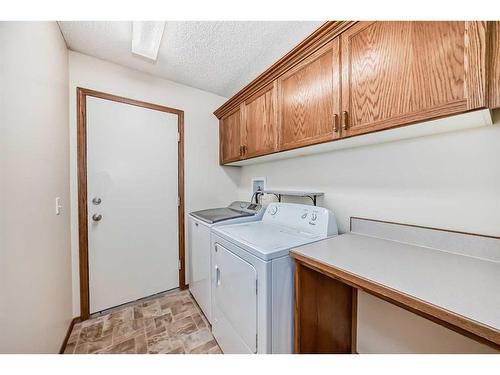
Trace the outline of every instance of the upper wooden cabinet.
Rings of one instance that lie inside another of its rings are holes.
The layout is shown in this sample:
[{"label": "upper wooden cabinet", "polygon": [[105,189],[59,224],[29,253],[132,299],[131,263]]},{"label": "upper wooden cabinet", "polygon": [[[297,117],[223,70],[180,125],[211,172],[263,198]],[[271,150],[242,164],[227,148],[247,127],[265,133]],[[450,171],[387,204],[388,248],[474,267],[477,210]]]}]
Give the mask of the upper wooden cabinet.
[{"label": "upper wooden cabinet", "polygon": [[214,112],[220,120],[220,162],[224,164],[249,158],[396,127],[466,112],[477,109],[500,107],[500,23],[492,21],[440,21],[436,22],[390,21],[338,21],[326,23]]},{"label": "upper wooden cabinet", "polygon": [[326,141],[339,137],[340,131],[338,122],[340,107],[340,52],[339,39],[337,38],[320,49],[283,75],[278,80],[279,119],[280,149],[283,150]]},{"label": "upper wooden cabinet", "polygon": [[221,119],[219,123],[219,154],[220,164],[228,163],[233,161],[240,160],[242,155],[241,132],[241,113],[239,109],[237,109]]},{"label": "upper wooden cabinet", "polygon": [[355,135],[465,111],[486,106],[485,90],[486,80],[486,22],[409,22],[360,22],[341,34],[342,56],[342,106],[343,114],[342,123],[346,135]]},{"label": "upper wooden cabinet", "polygon": [[273,82],[244,102],[242,106],[242,116],[243,120],[242,135],[243,154],[244,158],[257,156],[274,152],[277,148],[277,143],[276,92],[276,83]]}]

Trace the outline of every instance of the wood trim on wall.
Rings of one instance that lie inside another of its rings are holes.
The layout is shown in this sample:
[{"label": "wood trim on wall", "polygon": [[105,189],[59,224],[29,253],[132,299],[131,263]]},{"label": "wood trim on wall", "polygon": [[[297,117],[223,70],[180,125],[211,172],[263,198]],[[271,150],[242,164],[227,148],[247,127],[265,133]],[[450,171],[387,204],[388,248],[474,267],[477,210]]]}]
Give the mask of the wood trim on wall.
[{"label": "wood trim on wall", "polygon": [[178,210],[178,228],[180,269],[179,270],[179,289],[186,289],[185,276],[185,233],[184,218],[185,214],[184,183],[184,114],[182,110],[123,97],[80,87],[77,87],[77,159],[78,181],[78,218],[79,240],[79,265],[80,287],[80,310],[81,320],[87,320],[90,314],[89,277],[88,244],[88,222],[87,199],[87,150],[86,127],[86,97],[89,96],[140,107],[174,114],[178,116],[178,130],[179,134],[178,151],[178,192],[180,199]]},{"label": "wood trim on wall", "polygon": [[72,319],[68,328],[63,342],[60,348],[59,353],[60,354],[64,354],[67,344],[72,332],[75,325],[81,321],[81,319],[80,317],[76,317]]},{"label": "wood trim on wall", "polygon": [[178,232],[179,254],[180,265],[179,270],[179,287],[181,290],[186,289],[185,270],[185,209],[184,186],[184,112],[182,111],[177,112],[178,118],[178,130],[179,134],[178,149],[178,192],[179,196],[178,215]]},{"label": "wood trim on wall", "polygon": [[323,24],[299,44],[256,78],[234,95],[226,102],[214,112],[215,116],[220,119],[255,93],[267,85],[314,52],[328,43],[345,30],[354,24],[356,21],[328,21]]}]

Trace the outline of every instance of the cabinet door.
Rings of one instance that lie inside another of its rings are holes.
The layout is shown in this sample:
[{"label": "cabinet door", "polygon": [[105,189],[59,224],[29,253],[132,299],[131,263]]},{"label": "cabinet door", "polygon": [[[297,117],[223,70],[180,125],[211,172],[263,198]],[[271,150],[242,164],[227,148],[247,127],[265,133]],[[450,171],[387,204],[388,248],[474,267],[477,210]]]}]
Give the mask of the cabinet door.
[{"label": "cabinet door", "polygon": [[239,108],[237,110],[222,118],[219,123],[219,152],[220,164],[224,164],[230,162],[240,160],[241,154],[241,113]]},{"label": "cabinet door", "polygon": [[486,38],[486,22],[443,22],[359,22],[341,35],[342,55],[342,124],[345,135],[355,135],[461,112],[485,106]]},{"label": "cabinet door", "polygon": [[490,91],[489,98],[489,108],[500,108],[500,21],[489,22],[490,29],[489,29],[491,41],[490,62],[490,68],[489,87]]},{"label": "cabinet door", "polygon": [[339,137],[338,116],[340,108],[340,70],[339,39],[337,38],[326,45],[278,79],[279,116],[280,126],[279,124],[280,149],[284,150],[331,140]]},{"label": "cabinet door", "polygon": [[272,83],[246,101],[243,106],[243,132],[242,136],[244,147],[244,158],[247,158],[271,153],[277,150],[277,133],[276,88],[276,84]]}]

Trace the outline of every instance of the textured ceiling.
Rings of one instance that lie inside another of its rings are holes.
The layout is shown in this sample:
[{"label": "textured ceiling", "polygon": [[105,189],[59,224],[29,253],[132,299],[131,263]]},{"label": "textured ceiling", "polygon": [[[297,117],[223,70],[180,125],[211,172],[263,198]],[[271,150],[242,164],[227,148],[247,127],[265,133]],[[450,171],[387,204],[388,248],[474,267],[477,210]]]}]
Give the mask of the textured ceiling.
[{"label": "textured ceiling", "polygon": [[131,53],[132,22],[104,21],[95,22],[66,21],[58,23],[69,48],[73,50],[187,85],[228,97],[234,94],[286,53],[319,26],[322,22],[259,21],[181,22],[167,21],[157,61],[151,62]]}]

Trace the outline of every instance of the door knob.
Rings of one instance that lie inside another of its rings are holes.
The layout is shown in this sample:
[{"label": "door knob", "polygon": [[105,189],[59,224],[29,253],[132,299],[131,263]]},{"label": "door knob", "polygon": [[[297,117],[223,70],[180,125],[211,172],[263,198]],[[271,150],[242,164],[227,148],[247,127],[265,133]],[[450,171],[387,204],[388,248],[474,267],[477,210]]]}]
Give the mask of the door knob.
[{"label": "door knob", "polygon": [[95,197],[92,199],[92,203],[95,205],[99,205],[101,202],[102,201],[101,198],[97,197]]},{"label": "door knob", "polygon": [[95,214],[92,216],[92,220],[98,222],[96,221],[100,221],[102,219],[102,215],[100,214]]}]

